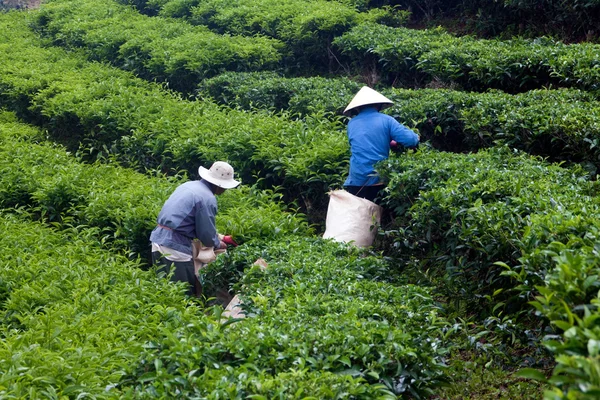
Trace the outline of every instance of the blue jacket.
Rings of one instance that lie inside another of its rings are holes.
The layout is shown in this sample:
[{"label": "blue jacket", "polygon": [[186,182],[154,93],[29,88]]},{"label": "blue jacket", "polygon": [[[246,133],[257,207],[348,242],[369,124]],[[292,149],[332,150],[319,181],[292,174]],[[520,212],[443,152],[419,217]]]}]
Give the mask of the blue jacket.
[{"label": "blue jacket", "polygon": [[371,186],[379,183],[379,177],[373,168],[376,163],[389,157],[391,139],[408,148],[417,146],[420,140],[416,133],[399,123],[391,116],[378,112],[375,107],[370,107],[363,110],[349,121],[347,130],[351,153],[349,175],[343,186]]},{"label": "blue jacket", "polygon": [[150,241],[157,244],[192,255],[192,239],[197,238],[206,246],[219,247],[220,243],[215,223],[215,219],[217,212],[217,202],[216,197],[210,189],[209,183],[204,180],[198,180],[185,183],[177,187],[162,207],[157,219],[158,226],[151,232]]}]

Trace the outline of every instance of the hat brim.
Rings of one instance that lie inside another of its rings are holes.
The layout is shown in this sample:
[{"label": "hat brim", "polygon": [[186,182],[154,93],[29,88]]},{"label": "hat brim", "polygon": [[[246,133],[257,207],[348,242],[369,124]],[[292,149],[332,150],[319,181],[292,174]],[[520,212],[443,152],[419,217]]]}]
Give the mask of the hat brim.
[{"label": "hat brim", "polygon": [[343,112],[348,117],[352,110],[356,109],[357,107],[368,106],[373,106],[380,105],[381,109],[389,107],[393,105],[393,101],[392,101],[380,93],[373,89],[367,86],[363,86],[356,94],[352,99]]},{"label": "hat brim", "polygon": [[344,115],[349,116],[352,112],[354,110],[359,107],[370,106],[377,106],[377,105],[381,106],[381,110],[391,107],[394,103],[386,103],[380,102],[378,103],[368,103],[354,106],[350,108],[346,108],[343,112]]},{"label": "hat brim", "polygon": [[225,189],[229,189],[237,187],[240,183],[240,182],[232,179],[228,180],[217,179],[211,176],[209,170],[201,166],[200,166],[198,170],[200,177],[209,182],[217,186]]}]

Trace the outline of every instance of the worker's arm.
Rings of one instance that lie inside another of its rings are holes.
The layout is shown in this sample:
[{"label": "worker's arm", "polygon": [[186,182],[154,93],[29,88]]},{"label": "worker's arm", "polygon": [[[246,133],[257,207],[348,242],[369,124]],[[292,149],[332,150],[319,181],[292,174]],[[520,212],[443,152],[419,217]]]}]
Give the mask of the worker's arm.
[{"label": "worker's arm", "polygon": [[412,130],[397,122],[395,119],[391,118],[390,135],[392,140],[405,147],[409,148],[413,148],[418,145],[420,140],[418,135]]},{"label": "worker's arm", "polygon": [[212,246],[215,248],[221,248],[221,241],[218,236],[215,222],[217,211],[217,203],[208,202],[207,204],[198,205],[196,210],[195,221],[196,237],[202,242],[204,246]]}]

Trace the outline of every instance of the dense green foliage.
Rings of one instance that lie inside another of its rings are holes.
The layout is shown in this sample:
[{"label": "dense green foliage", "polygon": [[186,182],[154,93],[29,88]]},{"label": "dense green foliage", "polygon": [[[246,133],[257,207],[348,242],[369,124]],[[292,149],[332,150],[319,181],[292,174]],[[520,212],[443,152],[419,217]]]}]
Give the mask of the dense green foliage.
[{"label": "dense green foliage", "polygon": [[[0,124],[0,208],[27,207],[56,226],[87,226],[99,229],[99,240],[109,241],[112,247],[126,249],[149,258],[148,236],[155,225],[155,219],[162,204],[182,179],[151,177],[126,169],[97,162],[93,165],[83,164],[59,146],[40,141],[42,133],[20,123],[7,121]],[[292,234],[306,235],[310,232],[302,216],[286,213],[277,196],[270,192],[262,192],[250,187],[244,187],[239,190],[226,192],[220,200],[220,210],[217,221],[222,231],[232,234],[241,242],[259,237],[265,240]],[[5,113],[3,117],[9,120],[9,114]]]},{"label": "dense green foliage", "polygon": [[54,0],[46,2],[36,21],[37,27],[55,43],[71,48],[85,49],[91,59],[105,61],[149,79],[168,83],[169,87],[184,92],[192,91],[201,80],[227,70],[238,71],[264,69],[277,65],[281,57],[278,49],[282,46],[276,41],[265,38],[249,38],[217,35],[202,27],[193,27],[185,22],[145,17],[129,8],[112,1],[85,1]]},{"label": "dense green foliage", "polygon": [[[364,257],[355,249],[317,239],[293,239],[235,249],[231,262],[245,264],[261,256],[269,264],[265,274],[257,267],[246,271],[239,286],[245,300],[244,306],[251,317],[232,325],[228,332],[228,352],[233,368],[224,368],[228,378],[221,385],[231,385],[231,390],[237,390],[237,384],[247,388],[244,377],[237,378],[241,372],[251,377],[263,373],[283,374],[287,371],[321,371],[327,376],[331,372],[363,379],[394,394],[411,393],[415,395],[430,393],[430,388],[441,383],[443,367],[440,363],[447,350],[443,337],[448,325],[438,314],[438,309],[424,289],[409,285],[398,287],[376,281],[386,277],[386,264],[376,257]],[[207,356],[195,351],[191,358],[183,357],[193,345],[201,349],[207,347],[193,338],[174,335],[170,339],[149,347],[140,361],[140,371],[168,379],[149,379],[143,390],[148,394],[155,390],[160,394],[179,388],[193,395],[202,395],[203,385],[190,385],[177,379],[177,371],[196,369],[196,364]],[[325,393],[326,398],[370,398],[356,389],[354,393]],[[165,373],[158,375],[157,361]],[[287,384],[293,388],[301,382],[295,381]],[[215,265],[212,270],[223,269]]]},{"label": "dense green foliage", "polygon": [[[428,140],[438,149],[457,151],[471,151],[501,143],[556,161],[585,162],[592,173],[598,169],[600,156],[597,144],[600,115],[600,102],[591,93],[575,89],[535,90],[513,95],[497,91],[479,93],[445,89],[398,89],[381,87],[380,92],[396,103],[386,112],[403,123],[418,130],[423,140]],[[301,116],[325,113],[334,119],[338,117],[361,85],[345,78],[332,79],[316,78],[285,78],[269,72],[257,73],[228,73],[205,81],[201,86],[199,97],[209,96],[220,103],[248,110],[263,109],[288,112]]]},{"label": "dense green foliage", "polygon": [[[538,360],[517,361],[519,354],[541,354],[539,340],[555,355],[557,365],[551,376],[528,368],[519,374],[550,386],[546,399],[595,399],[599,392],[599,208],[596,175],[598,164],[598,45],[566,45],[549,38],[489,40],[452,36],[441,28],[419,31],[400,28],[406,14],[382,5],[412,6],[414,17],[430,20],[463,2],[310,2],[257,0],[241,3],[187,0],[122,1],[145,13],[119,3],[50,1],[30,20],[19,14],[0,14],[0,105],[17,113],[0,112],[0,207],[19,210],[23,217],[3,214],[0,265],[0,329],[3,397],[163,398],[168,397],[233,398],[376,398],[440,396],[439,385],[470,370],[468,357],[483,357],[486,367],[535,366]],[[464,154],[436,152],[426,143],[418,152],[399,154],[378,167],[388,182],[386,203],[396,214],[378,238],[379,254],[316,239],[306,220],[322,221],[327,190],[340,185],[347,169],[348,148],[340,112],[363,82],[375,85],[396,104],[386,112],[419,132],[435,148]],[[201,272],[206,294],[234,290],[241,295],[249,318],[236,322],[221,320],[221,307],[195,300],[202,313],[182,299],[182,287],[139,271],[148,249],[147,238],[161,203],[177,184],[218,158],[232,162],[245,185],[219,197],[218,227],[244,243]],[[343,71],[345,76],[288,78],[281,74]],[[526,17],[532,3],[495,2]],[[577,14],[563,1],[553,17]],[[270,264],[265,273],[250,265],[261,256]],[[483,18],[494,6],[478,0]],[[167,88],[198,96],[187,101]],[[512,365],[492,364],[491,353]],[[28,220],[34,218],[51,225],[52,231]],[[533,155],[569,163],[555,165]],[[402,284],[410,279],[430,288]],[[451,326],[446,313],[460,317]],[[307,217],[294,211],[296,207],[309,211]],[[539,21],[550,18],[550,6]],[[28,29],[29,21],[42,39]]]},{"label": "dense green foliage", "polygon": [[0,103],[48,128],[54,138],[68,143],[73,151],[81,145],[94,158],[109,156],[141,171],[158,168],[167,172],[187,170],[189,176],[195,176],[197,167],[220,159],[229,160],[246,183],[258,182],[269,188],[279,185],[301,194],[301,206],[309,209],[325,199],[327,186],[340,182],[347,165],[348,146],[340,123],[314,117],[306,121],[292,121],[282,116],[277,117],[266,113],[248,113],[236,110],[225,110],[211,102],[185,101],[155,85],[143,81],[127,73],[96,63],[87,63],[81,58],[56,48],[45,49],[18,26],[6,24],[7,34],[0,49],[1,56],[10,62],[10,73],[0,75]]},{"label": "dense green foliage", "polygon": [[323,78],[319,77],[301,78],[287,78],[272,72],[262,73],[226,73],[202,82],[198,92],[198,97],[202,98],[208,96],[220,103],[232,107],[240,107],[245,110],[265,109],[277,112],[286,111],[293,115],[304,116],[312,114],[323,114],[340,115],[349,101],[361,87],[360,83],[344,78]]},{"label": "dense green foliage", "polygon": [[[370,398],[404,392],[427,393],[441,379],[439,359],[445,351],[440,340],[424,340],[429,333],[420,328],[426,324],[435,333],[447,324],[437,316],[437,309],[424,290],[414,287],[396,288],[369,280],[384,273],[385,265],[373,258],[365,258],[343,245],[297,241],[274,243],[262,252],[258,249],[241,252],[234,258],[241,262],[261,254],[272,264],[266,274],[255,268],[246,275],[242,292],[246,294],[248,310],[257,316],[231,325],[219,320],[220,314],[216,308],[214,316],[202,314],[196,307],[186,307],[181,295],[182,285],[171,285],[139,269],[136,264],[92,244],[94,236],[81,229],[58,234],[40,225],[3,214],[0,220],[3,234],[0,240],[0,274],[2,299],[0,333],[3,339],[0,357],[3,372],[0,382],[2,397],[30,397],[88,395],[98,398],[144,397],[151,398],[171,397],[177,393],[184,396],[245,396],[255,393],[270,397],[277,393],[285,397],[301,392],[339,398]],[[291,376],[305,377],[306,381],[287,382]],[[306,253],[306,247],[319,246],[320,252]],[[327,293],[326,287],[339,288]],[[402,326],[392,322],[402,320]]]},{"label": "dense green foliage", "polygon": [[161,0],[155,1],[121,0],[121,2],[134,5],[142,12],[163,17],[183,18],[193,24],[205,26],[218,33],[249,36],[262,35],[279,40],[285,44],[285,53],[283,67],[288,70],[305,74],[309,72],[324,72],[338,69],[330,46],[333,38],[345,32],[360,22],[367,21],[390,24],[394,26],[402,25],[408,14],[396,12],[391,9],[375,9],[365,13],[358,13],[354,7],[349,7],[341,3],[324,0],[246,0],[242,1],[216,0]]},{"label": "dense green foliage", "polygon": [[[502,277],[504,268],[494,263],[501,261],[520,270],[523,282],[527,282],[527,295],[537,285],[542,284],[549,264],[526,258],[531,254],[540,254],[542,248],[555,241],[568,241],[571,236],[557,234],[562,230],[557,218],[568,213],[571,218],[560,220],[564,223],[574,217],[597,216],[600,212],[600,204],[595,199],[599,189],[597,183],[587,180],[585,171],[550,165],[524,154],[513,154],[506,148],[498,148],[467,155],[423,150],[391,159],[382,168],[389,182],[388,202],[396,211],[402,221],[394,245],[402,255],[407,252],[413,253],[423,260],[422,270],[442,268],[433,275],[442,275],[449,284],[444,287],[453,294],[447,297],[455,299],[466,298],[470,307],[478,307],[477,298],[511,288],[512,282]],[[574,234],[585,235],[583,231],[570,231]],[[517,267],[518,262],[526,263]]]},{"label": "dense green foliage", "polygon": [[144,342],[157,337],[163,321],[170,315],[179,314],[186,317],[199,317],[193,308],[186,308],[177,285],[164,285],[124,257],[98,248],[94,243],[95,237],[82,230],[69,234],[58,234],[40,224],[2,214],[0,221],[2,232],[0,243],[1,320],[0,331],[2,342],[0,349],[0,395],[4,398],[45,398],[57,396],[93,396],[97,398],[118,398],[113,387],[125,375],[133,353],[141,352]]},{"label": "dense green foliage", "polygon": [[600,69],[599,44],[581,44],[567,45],[549,38],[498,40],[478,40],[470,36],[457,37],[440,28],[417,31],[406,28],[396,28],[375,24],[361,24],[334,40],[334,44],[345,56],[344,61],[352,65],[359,71],[367,71],[386,84],[401,82],[406,85],[422,85],[437,79],[446,84],[456,84],[467,90],[483,91],[489,88],[496,88],[512,93],[550,86],[573,87],[597,91]]},{"label": "dense green foliage", "polygon": [[[599,289],[600,265],[597,258],[600,211],[597,182],[588,180],[584,171],[547,164],[524,154],[511,154],[511,150],[499,148],[467,155],[440,153],[425,150],[388,161],[381,168],[389,180],[388,205],[396,208],[401,228],[387,234],[394,239],[394,249],[401,254],[415,256],[417,272],[423,281],[434,282],[458,308],[464,307],[480,313],[488,307],[488,324],[514,340],[527,341],[528,337],[511,325],[519,314],[530,313],[524,304],[530,300],[542,317],[540,330],[552,332],[546,325],[549,320],[556,333],[546,338],[545,345],[557,355],[558,366],[549,382],[558,387],[547,398],[563,398],[562,393],[592,399],[598,392],[597,377],[598,355],[597,347],[599,310],[596,305]],[[541,373],[524,370],[523,376],[546,380]],[[563,340],[556,334],[563,332]]]},{"label": "dense green foliage", "polygon": [[362,10],[386,6],[391,6],[411,11],[412,23],[423,25],[446,24],[462,32],[474,33],[480,36],[509,38],[513,36],[529,37],[550,36],[566,41],[597,40],[600,33],[597,29],[597,22],[600,17],[600,3],[596,0],[564,0],[560,1],[544,0],[431,0],[424,1],[413,0],[337,0],[342,3],[357,7]]},{"label": "dense green foliage", "polygon": [[598,38],[597,22],[600,17],[600,3],[596,0],[565,0],[561,1],[543,0],[505,0],[501,1],[487,0],[476,0],[478,1],[461,2],[456,12],[467,14],[470,21],[469,26],[480,35],[493,36],[501,34],[505,36],[512,35],[527,36],[531,37],[544,35],[557,37],[567,41],[594,40]]}]

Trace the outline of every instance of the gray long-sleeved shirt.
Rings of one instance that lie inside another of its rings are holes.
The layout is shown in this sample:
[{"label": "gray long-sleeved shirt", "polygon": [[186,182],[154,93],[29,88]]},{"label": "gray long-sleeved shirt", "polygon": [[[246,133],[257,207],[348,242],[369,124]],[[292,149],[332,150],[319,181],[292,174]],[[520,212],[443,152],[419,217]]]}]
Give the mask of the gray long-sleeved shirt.
[{"label": "gray long-sleeved shirt", "polygon": [[150,242],[192,255],[192,239],[197,238],[206,246],[219,247],[220,243],[215,223],[215,219],[217,212],[217,202],[216,197],[210,189],[208,181],[203,180],[187,182],[177,187],[162,207],[157,219],[158,226],[151,232]]}]

